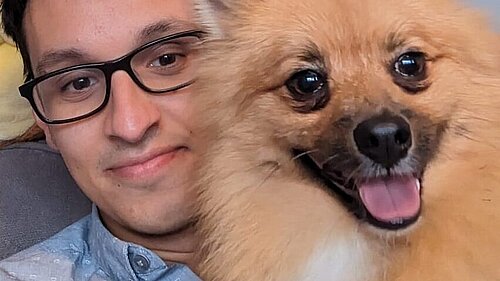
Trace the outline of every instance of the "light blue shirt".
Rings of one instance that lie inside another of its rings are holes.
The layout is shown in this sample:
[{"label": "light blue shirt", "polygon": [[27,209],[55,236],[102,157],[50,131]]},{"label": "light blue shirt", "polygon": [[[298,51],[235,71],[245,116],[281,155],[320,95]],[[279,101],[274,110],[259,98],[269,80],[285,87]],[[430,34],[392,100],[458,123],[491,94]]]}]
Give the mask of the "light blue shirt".
[{"label": "light blue shirt", "polygon": [[103,280],[124,281],[150,281],[154,280],[171,281],[201,281],[187,266],[176,264],[167,264],[151,251],[138,245],[122,241],[115,237],[105,228],[100,219],[95,205],[92,214],[71,225],[49,239],[0,262],[0,280],[39,281],[99,281]]}]

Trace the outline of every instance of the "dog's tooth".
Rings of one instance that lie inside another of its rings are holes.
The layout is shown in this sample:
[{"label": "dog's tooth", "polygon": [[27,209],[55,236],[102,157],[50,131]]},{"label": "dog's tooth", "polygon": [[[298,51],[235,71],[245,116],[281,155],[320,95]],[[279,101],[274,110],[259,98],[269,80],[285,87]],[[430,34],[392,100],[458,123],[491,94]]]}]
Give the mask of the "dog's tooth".
[{"label": "dog's tooth", "polygon": [[416,179],[416,184],[418,192],[419,191],[421,190],[421,184],[419,179]]},{"label": "dog's tooth", "polygon": [[392,225],[393,224],[403,224],[403,219],[401,218],[396,218],[398,219],[394,219],[390,221]]}]

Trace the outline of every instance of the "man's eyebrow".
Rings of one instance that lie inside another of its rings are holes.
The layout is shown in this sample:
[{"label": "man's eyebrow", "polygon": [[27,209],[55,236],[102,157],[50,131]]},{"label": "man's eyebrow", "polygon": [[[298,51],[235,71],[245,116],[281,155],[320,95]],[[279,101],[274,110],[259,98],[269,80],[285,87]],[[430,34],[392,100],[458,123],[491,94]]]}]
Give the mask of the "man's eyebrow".
[{"label": "man's eyebrow", "polygon": [[145,27],[138,32],[137,39],[138,43],[145,43],[154,39],[158,39],[158,37],[179,32],[196,29],[197,27],[195,24],[187,21],[183,21],[178,19],[165,19],[167,20],[162,20],[151,24]]},{"label": "man's eyebrow", "polygon": [[[74,48],[70,48],[66,49],[50,51],[43,53],[36,67],[36,74],[39,76],[48,73],[49,69],[53,69],[60,65],[75,65],[90,61],[90,56],[81,50]],[[137,37],[138,45],[140,45],[165,35],[183,31],[196,29],[197,27],[194,23],[177,19],[166,19],[148,25],[138,32]],[[61,67],[57,67],[59,70]]]},{"label": "man's eyebrow", "polygon": [[[62,65],[60,64],[69,65],[74,65],[79,63],[85,60],[89,56],[80,50],[72,48],[68,48],[70,49],[65,49],[53,51],[49,51],[43,54],[38,62],[36,69],[37,75],[42,75],[48,73],[48,69],[54,69],[56,65]],[[58,67],[58,69],[62,67]]]}]

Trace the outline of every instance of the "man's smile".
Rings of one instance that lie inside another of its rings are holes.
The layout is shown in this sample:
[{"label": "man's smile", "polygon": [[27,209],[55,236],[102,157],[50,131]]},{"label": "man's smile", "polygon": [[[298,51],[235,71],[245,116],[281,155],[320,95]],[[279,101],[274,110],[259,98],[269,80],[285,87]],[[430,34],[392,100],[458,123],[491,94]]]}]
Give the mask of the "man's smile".
[{"label": "man's smile", "polygon": [[184,146],[180,146],[176,147],[170,147],[158,149],[143,154],[138,156],[126,158],[119,161],[105,171],[112,173],[113,175],[128,181],[137,181],[150,180],[163,173],[161,171],[166,171],[169,164],[183,154],[188,149]]}]

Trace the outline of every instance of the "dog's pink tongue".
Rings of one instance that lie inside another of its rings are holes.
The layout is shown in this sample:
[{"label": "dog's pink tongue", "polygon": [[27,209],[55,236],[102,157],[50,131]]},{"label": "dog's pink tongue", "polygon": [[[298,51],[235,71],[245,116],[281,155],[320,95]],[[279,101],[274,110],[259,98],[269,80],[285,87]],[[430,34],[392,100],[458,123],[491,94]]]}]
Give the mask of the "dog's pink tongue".
[{"label": "dog's pink tongue", "polygon": [[390,178],[370,180],[358,186],[361,198],[366,208],[375,219],[386,222],[396,221],[402,219],[412,218],[418,214],[420,207],[420,193],[417,179],[413,177],[390,177]]}]

